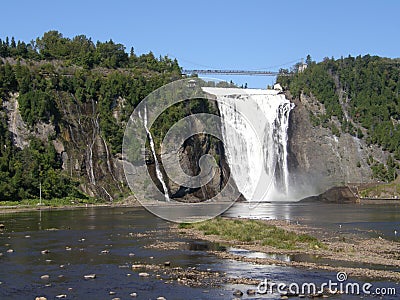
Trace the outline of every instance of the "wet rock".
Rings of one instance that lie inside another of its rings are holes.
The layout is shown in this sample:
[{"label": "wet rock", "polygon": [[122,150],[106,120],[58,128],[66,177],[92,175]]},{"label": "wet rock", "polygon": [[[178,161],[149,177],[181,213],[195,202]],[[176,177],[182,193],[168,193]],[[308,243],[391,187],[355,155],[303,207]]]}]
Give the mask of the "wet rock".
[{"label": "wet rock", "polygon": [[166,261],[165,263],[164,261],[164,266],[170,266],[171,264],[171,262],[170,261]]},{"label": "wet rock", "polygon": [[4,224],[0,224],[0,229],[4,229],[5,227],[5,225]]},{"label": "wet rock", "polygon": [[132,257],[136,255],[133,253],[129,253],[129,257]]},{"label": "wet rock", "polygon": [[135,293],[131,293],[130,296],[133,297],[137,297],[137,293],[133,292]]},{"label": "wet rock", "polygon": [[115,295],[117,293],[115,291],[111,291],[110,290],[109,295]]},{"label": "wet rock", "polygon": [[89,275],[84,275],[84,279],[88,280],[89,279],[95,279],[96,278],[96,274],[87,274]]},{"label": "wet rock", "polygon": [[109,252],[109,250],[102,250],[101,253],[104,254],[108,254]]},{"label": "wet rock", "polygon": [[287,299],[288,299],[288,296],[286,295],[281,295],[280,299],[282,300]]},{"label": "wet rock", "polygon": [[36,297],[35,300],[47,300],[47,298],[42,296],[38,297]]},{"label": "wet rock", "polygon": [[32,236],[28,235],[25,235],[25,238],[30,238]]},{"label": "wet rock", "polygon": [[158,300],[166,300],[166,298],[161,296],[156,299]]},{"label": "wet rock", "polygon": [[233,293],[234,296],[238,296],[239,297],[243,296],[243,292],[240,290],[235,290]]},{"label": "wet rock", "polygon": [[256,294],[256,290],[254,289],[248,289],[246,293],[248,294],[246,295],[255,295]]},{"label": "wet rock", "polygon": [[140,278],[141,277],[148,277],[149,275],[149,273],[143,272],[142,272],[138,274]]},{"label": "wet rock", "polygon": [[65,248],[66,251],[71,251],[73,249],[71,247],[67,246]]},{"label": "wet rock", "polygon": [[112,298],[112,300],[120,300],[120,298]]},{"label": "wet rock", "polygon": [[144,266],[146,265],[138,264],[133,264],[132,267],[132,269],[138,269],[146,267]]},{"label": "wet rock", "polygon": [[15,251],[13,249],[9,249],[8,248],[7,253],[13,253]]},{"label": "wet rock", "polygon": [[40,277],[42,280],[48,280],[49,279],[49,275],[47,274],[43,275]]},{"label": "wet rock", "polygon": [[51,263],[53,261],[48,259],[44,261],[47,263]]},{"label": "wet rock", "polygon": [[3,256],[3,253],[0,252],[0,257]]},{"label": "wet rock", "polygon": [[51,252],[47,249],[43,250],[42,249],[41,254],[47,254]]},{"label": "wet rock", "polygon": [[60,299],[64,298],[67,298],[67,295],[65,294],[59,294],[61,295],[57,295],[56,298]]}]

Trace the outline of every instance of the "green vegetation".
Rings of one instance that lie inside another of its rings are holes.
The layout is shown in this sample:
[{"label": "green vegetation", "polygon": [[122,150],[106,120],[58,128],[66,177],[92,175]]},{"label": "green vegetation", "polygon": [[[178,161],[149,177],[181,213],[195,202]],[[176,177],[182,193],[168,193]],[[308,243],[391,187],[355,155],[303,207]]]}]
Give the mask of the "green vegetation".
[{"label": "green vegetation", "polygon": [[85,198],[85,199],[69,197],[62,198],[43,199],[40,205],[39,199],[27,199],[16,201],[0,201],[0,208],[10,206],[17,206],[36,207],[39,205],[55,207],[59,207],[72,205],[74,206],[79,205],[83,206],[87,204],[98,204],[100,200],[93,198]]},{"label": "green vegetation", "polygon": [[400,193],[400,183],[395,181],[394,182],[383,184],[377,184],[373,186],[365,188],[360,188],[359,191],[361,197],[372,198],[393,198],[400,199],[399,195]]},{"label": "green vegetation", "polygon": [[324,245],[315,238],[305,234],[299,234],[279,228],[277,226],[266,224],[265,222],[257,220],[247,220],[229,219],[218,217],[211,220],[198,223],[193,223],[189,224],[185,223],[180,224],[178,228],[191,228],[202,231],[206,235],[216,235],[224,239],[255,244],[260,244],[266,246],[270,246],[281,249],[287,249],[291,250],[305,247],[314,248],[315,246],[324,247]]},{"label": "green vegetation", "polygon": [[[63,169],[61,157],[54,149],[53,141],[75,126],[71,112],[79,113],[79,119],[91,126],[98,122],[100,134],[111,149],[111,154],[121,153],[121,149],[124,127],[130,115],[138,103],[155,89],[174,80],[181,78],[180,68],[176,60],[172,60],[166,56],[157,58],[151,53],[136,56],[132,47],[129,54],[125,52],[125,46],[111,41],[94,43],[84,35],[77,36],[71,39],[56,31],[50,31],[30,43],[7,38],[0,40],[0,200],[17,201],[24,199],[34,199],[39,197],[39,186],[42,185],[42,198],[48,199],[69,197],[83,199],[88,197],[79,191],[78,186],[83,181],[84,173],[73,176]],[[32,132],[38,123],[53,124],[55,131],[54,136],[49,136],[49,140],[44,142],[36,138],[32,137],[28,146],[21,149],[14,145],[12,136],[8,129],[8,114],[2,103],[9,100],[17,94],[19,109],[23,120]],[[152,130],[162,132],[163,123],[159,122]],[[85,147],[88,141],[82,141],[77,147]]]},{"label": "green vegetation", "polygon": [[[279,76],[278,80],[284,88],[288,89],[294,97],[299,98],[301,94],[313,97],[325,106],[325,111],[314,111],[310,113],[310,120],[313,126],[321,125],[331,129],[333,134],[338,136],[342,133],[348,133],[356,137],[365,139],[368,144],[375,144],[392,153],[385,165],[375,162],[371,163],[375,178],[382,180],[393,180],[396,176],[396,172],[392,172],[393,168],[398,169],[399,165],[391,159],[400,160],[400,97],[399,93],[400,87],[400,60],[367,55],[362,56],[333,59],[326,58],[320,63],[313,62],[310,56],[307,57],[307,67],[303,72],[299,72],[296,66],[288,76]],[[287,70],[282,70],[282,75],[290,72]],[[340,123],[339,127],[334,124]]]}]

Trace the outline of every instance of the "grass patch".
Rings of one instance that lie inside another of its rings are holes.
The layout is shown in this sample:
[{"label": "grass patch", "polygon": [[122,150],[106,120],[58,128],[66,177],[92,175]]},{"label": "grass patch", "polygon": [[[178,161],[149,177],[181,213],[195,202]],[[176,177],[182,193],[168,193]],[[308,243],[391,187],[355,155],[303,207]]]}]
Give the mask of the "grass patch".
[{"label": "grass patch", "polygon": [[325,246],[320,242],[316,238],[306,234],[299,234],[279,228],[277,226],[266,224],[265,222],[257,220],[249,220],[227,219],[219,217],[199,223],[191,223],[193,224],[183,223],[179,224],[179,228],[193,228],[201,231],[206,235],[215,235],[228,240],[250,243],[259,244],[266,246],[271,246],[276,248],[292,250],[306,247],[313,248],[317,246],[321,248]]}]

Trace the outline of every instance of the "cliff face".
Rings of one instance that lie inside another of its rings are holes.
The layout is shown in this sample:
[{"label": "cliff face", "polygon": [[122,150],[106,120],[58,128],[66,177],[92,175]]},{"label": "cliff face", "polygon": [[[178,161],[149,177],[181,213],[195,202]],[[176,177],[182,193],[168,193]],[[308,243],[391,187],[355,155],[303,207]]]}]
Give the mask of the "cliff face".
[{"label": "cliff face", "polygon": [[123,170],[122,163],[117,157],[111,155],[109,147],[104,139],[101,135],[98,122],[97,105],[95,102],[90,103],[66,102],[60,101],[56,104],[63,109],[60,110],[62,122],[56,128],[54,125],[41,122],[37,123],[33,128],[29,128],[22,118],[19,110],[18,99],[18,93],[11,95],[8,101],[4,101],[3,105],[8,117],[8,130],[10,131],[14,145],[22,149],[28,146],[32,137],[36,137],[46,143],[52,143],[62,161],[62,168],[65,174],[80,181],[79,189],[89,196],[102,198],[108,201],[112,201],[116,198],[127,192]]},{"label": "cliff face", "polygon": [[[33,136],[47,143],[52,143],[62,161],[62,168],[64,173],[80,182],[79,189],[89,196],[96,197],[111,201],[129,193],[124,172],[120,153],[113,155],[109,146],[103,137],[99,125],[98,104],[94,101],[83,103],[57,101],[62,122],[57,126],[41,122],[35,124],[33,128],[29,128],[22,118],[19,110],[18,99],[18,93],[11,96],[8,100],[2,103],[8,117],[8,128],[11,133],[14,145],[21,149],[28,146]],[[179,153],[181,167],[190,176],[197,175],[200,171],[199,160],[203,155],[208,154],[217,159],[217,164],[214,168],[214,177],[208,184],[196,189],[190,189],[176,184],[172,181],[166,180],[170,196],[181,201],[196,202],[212,198],[224,187],[230,174],[229,166],[226,161],[222,144],[217,142],[207,135],[201,134],[193,136],[180,147]],[[150,176],[162,192],[162,187],[155,174],[154,159],[150,156],[146,159]],[[124,107],[117,105],[113,112],[113,116],[117,119],[119,112]]]},{"label": "cliff face", "polygon": [[365,141],[346,133],[342,133],[338,136],[334,135],[330,128],[325,128],[320,125],[312,125],[309,115],[319,113],[324,110],[323,104],[311,97],[301,95],[300,99],[293,99],[288,93],[287,96],[296,106],[291,112],[289,129],[288,152],[288,161],[293,184],[305,195],[320,193],[334,186],[344,185],[348,183],[362,183],[373,181],[371,168],[368,162],[369,157],[373,157],[375,161],[385,162],[389,154],[374,145],[367,145]]}]

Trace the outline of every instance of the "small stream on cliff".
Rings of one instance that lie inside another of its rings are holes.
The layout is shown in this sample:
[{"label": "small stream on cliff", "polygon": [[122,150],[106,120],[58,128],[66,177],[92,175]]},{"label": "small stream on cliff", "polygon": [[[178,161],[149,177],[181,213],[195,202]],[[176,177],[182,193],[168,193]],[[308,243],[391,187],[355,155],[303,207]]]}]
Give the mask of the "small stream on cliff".
[{"label": "small stream on cliff", "polygon": [[[276,299],[279,295],[247,295],[245,290],[257,288],[253,285],[227,283],[194,287],[167,278],[168,269],[160,270],[141,270],[131,269],[133,264],[163,265],[168,260],[171,264],[171,268],[177,268],[216,272],[231,278],[245,277],[259,281],[267,279],[277,282],[314,282],[318,284],[336,279],[336,274],[331,272],[312,270],[271,265],[255,265],[250,263],[218,258],[208,251],[211,244],[182,236],[169,230],[170,223],[156,217],[140,207],[134,208],[86,208],[70,210],[38,211],[13,213],[0,215],[0,223],[6,227],[0,231],[0,299],[35,299],[38,295],[53,299],[58,295],[66,295],[67,299],[131,299],[131,294],[136,293],[138,299],[155,299],[160,296],[170,299],[232,299],[234,290],[239,289],[244,292],[243,299]],[[340,209],[325,206],[326,213],[323,220],[318,220],[323,206],[308,205],[264,204],[252,212],[251,217],[285,218],[295,220],[302,217],[302,221],[312,223],[313,213],[315,222],[328,223],[325,217],[331,214],[333,225]],[[377,220],[386,215],[392,225],[399,225],[392,220],[393,210],[381,210],[366,207],[360,210],[358,217],[375,216]],[[246,204],[242,203],[234,206],[226,215],[238,215],[239,209],[244,217]],[[373,282],[374,286],[392,287],[395,283],[385,282]],[[96,279],[85,280],[83,275],[96,274]],[[350,299],[353,297],[336,295],[333,299]],[[139,272],[148,272],[149,277],[139,276]],[[177,247],[163,247],[169,243]],[[357,222],[357,213],[352,221]],[[241,251],[236,248],[229,251]],[[344,227],[349,223],[342,222]]]}]

